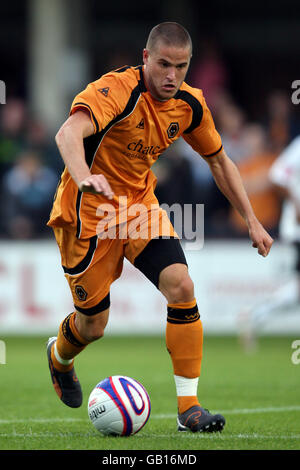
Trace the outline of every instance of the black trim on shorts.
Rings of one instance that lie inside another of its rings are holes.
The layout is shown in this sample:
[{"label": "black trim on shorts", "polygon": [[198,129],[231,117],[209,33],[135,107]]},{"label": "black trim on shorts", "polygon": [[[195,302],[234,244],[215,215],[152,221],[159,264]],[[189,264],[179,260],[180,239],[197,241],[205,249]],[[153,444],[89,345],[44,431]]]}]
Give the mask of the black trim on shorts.
[{"label": "black trim on shorts", "polygon": [[159,276],[162,270],[168,266],[177,263],[188,265],[182,247],[178,238],[163,238],[161,237],[150,240],[144,249],[135,259],[134,266],[142,272],[158,289],[159,283]]},{"label": "black trim on shorts", "polygon": [[80,307],[74,304],[75,309],[81,313],[88,316],[92,316],[102,312],[110,307],[110,293],[108,293],[106,297],[105,297],[96,305],[92,307],[86,308]]},{"label": "black trim on shorts", "polygon": [[76,266],[72,268],[68,268],[64,266],[62,266],[65,273],[66,274],[73,275],[77,275],[85,271],[91,262],[97,247],[98,238],[97,235],[89,239],[89,247],[87,252],[85,256]]}]

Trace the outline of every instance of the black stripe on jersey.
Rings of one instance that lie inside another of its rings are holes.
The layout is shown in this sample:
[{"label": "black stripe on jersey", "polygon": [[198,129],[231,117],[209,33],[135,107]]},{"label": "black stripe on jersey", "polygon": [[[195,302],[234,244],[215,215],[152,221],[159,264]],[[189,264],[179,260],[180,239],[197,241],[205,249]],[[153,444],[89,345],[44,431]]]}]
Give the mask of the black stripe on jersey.
[{"label": "black stripe on jersey", "polygon": [[203,109],[201,103],[192,95],[188,92],[184,90],[178,90],[178,91],[174,97],[176,99],[181,99],[181,100],[186,102],[191,108],[193,112],[192,121],[190,125],[184,132],[185,133],[189,133],[191,132],[200,125],[202,119],[203,113]]},{"label": "black stripe on jersey", "polygon": [[[142,85],[140,79],[137,85],[132,91],[128,101],[123,111],[117,116],[103,129],[99,132],[83,139],[84,144],[85,156],[87,165],[91,169],[97,151],[104,137],[109,130],[116,124],[124,119],[132,113],[139,99],[141,92]],[[76,237],[80,239],[81,231],[80,209],[82,198],[83,193],[78,190],[76,201],[77,226]]]},{"label": "black stripe on jersey", "polygon": [[147,92],[147,89],[145,84],[144,79],[142,68],[142,65],[140,65],[134,68],[137,70],[139,70],[140,74],[140,78],[139,83],[141,93],[146,92]]},{"label": "black stripe on jersey", "polygon": [[89,247],[87,252],[83,259],[74,267],[72,268],[68,268],[64,266],[62,266],[65,274],[73,275],[77,275],[85,271],[91,262],[97,246],[98,236],[97,238],[97,235],[89,239]]},{"label": "black stripe on jersey", "polygon": [[96,128],[96,132],[99,132],[99,125],[95,116],[91,108],[88,104],[82,102],[78,102],[76,103],[75,103],[73,107],[79,106],[83,106],[88,108],[90,111],[92,115],[93,120]]},{"label": "black stripe on jersey", "polygon": [[119,68],[113,71],[113,72],[120,73],[125,72],[123,71],[129,70],[127,69],[131,67],[129,66],[125,66],[120,68]]},{"label": "black stripe on jersey", "polygon": [[83,193],[78,189],[77,191],[76,204],[76,212],[77,218],[76,237],[79,238],[80,238],[81,230],[80,209],[81,203]]}]

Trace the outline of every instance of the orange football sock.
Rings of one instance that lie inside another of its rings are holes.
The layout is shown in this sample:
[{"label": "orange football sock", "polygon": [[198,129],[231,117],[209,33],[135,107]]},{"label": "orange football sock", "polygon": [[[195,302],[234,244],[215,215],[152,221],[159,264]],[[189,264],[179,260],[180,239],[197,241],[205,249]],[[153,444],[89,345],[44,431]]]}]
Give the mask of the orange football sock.
[{"label": "orange football sock", "polygon": [[173,368],[177,394],[179,413],[182,413],[191,407],[199,404],[197,396],[197,391],[198,379],[200,375],[203,344],[203,329],[202,324],[195,299],[190,302],[174,304],[168,304],[168,313],[166,331],[166,345],[171,357]]},{"label": "orange football sock", "polygon": [[52,347],[51,354],[51,358],[53,362],[54,367],[58,370],[62,372],[66,372],[72,369],[74,360],[72,359],[77,355],[85,348],[88,343],[80,336],[76,327],[75,322],[76,312],[73,312],[64,319],[60,324],[56,342]]},{"label": "orange football sock", "polygon": [[183,413],[187,410],[196,405],[200,405],[197,396],[179,396],[177,397],[178,405],[178,410],[179,414],[182,414]]}]

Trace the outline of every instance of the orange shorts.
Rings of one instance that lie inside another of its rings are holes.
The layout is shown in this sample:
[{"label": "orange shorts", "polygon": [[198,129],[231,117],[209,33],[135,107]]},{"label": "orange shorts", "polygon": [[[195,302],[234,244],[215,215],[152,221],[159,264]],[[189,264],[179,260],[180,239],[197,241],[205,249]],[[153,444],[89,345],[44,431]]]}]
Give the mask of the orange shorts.
[{"label": "orange shorts", "polygon": [[75,309],[88,315],[99,313],[109,307],[109,293],[111,284],[122,274],[124,256],[133,264],[135,259],[143,250],[151,239],[160,237],[167,238],[178,238],[176,233],[165,211],[157,206],[157,214],[152,220],[148,212],[138,218],[131,218],[124,232],[124,226],[110,227],[110,235],[105,237],[104,232],[88,239],[78,239],[74,231],[70,231],[61,227],[53,227],[56,240],[60,250],[62,264],[72,295]]}]

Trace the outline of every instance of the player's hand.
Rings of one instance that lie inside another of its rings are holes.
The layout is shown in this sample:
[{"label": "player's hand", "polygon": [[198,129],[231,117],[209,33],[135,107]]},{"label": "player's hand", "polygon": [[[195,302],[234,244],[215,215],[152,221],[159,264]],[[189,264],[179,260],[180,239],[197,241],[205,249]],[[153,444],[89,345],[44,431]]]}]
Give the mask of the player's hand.
[{"label": "player's hand", "polygon": [[82,192],[86,192],[96,194],[101,194],[105,196],[109,199],[113,198],[114,194],[107,180],[104,175],[100,174],[94,174],[89,176],[80,182],[78,186],[79,186],[79,190]]},{"label": "player's hand", "polygon": [[257,248],[258,252],[261,256],[266,257],[269,253],[272,245],[274,241],[273,239],[267,232],[259,222],[260,221],[256,221],[250,225],[249,230],[249,235],[252,241],[252,247]]}]

